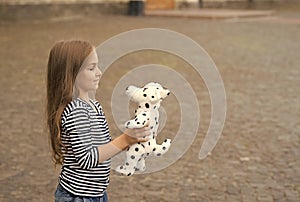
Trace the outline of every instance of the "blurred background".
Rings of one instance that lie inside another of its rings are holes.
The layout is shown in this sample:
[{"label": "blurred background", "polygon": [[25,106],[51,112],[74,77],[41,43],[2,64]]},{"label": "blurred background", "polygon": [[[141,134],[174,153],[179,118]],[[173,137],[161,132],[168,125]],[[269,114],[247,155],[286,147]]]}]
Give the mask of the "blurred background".
[{"label": "blurred background", "polygon": [[[200,126],[195,140],[181,158],[169,167],[159,172],[128,177],[120,177],[112,170],[110,185],[108,191],[110,201],[151,201],[205,201],[280,202],[285,201],[298,202],[300,198],[300,103],[300,67],[299,57],[300,49],[300,2],[295,0],[206,0],[199,1],[187,0],[150,0],[144,1],[105,0],[0,0],[0,110],[0,201],[53,201],[53,195],[57,185],[60,169],[52,164],[45,121],[45,88],[46,68],[49,51],[56,41],[76,38],[88,40],[97,46],[118,33],[141,28],[160,28],[169,29],[186,35],[202,46],[208,53],[216,64],[224,83],[227,96],[227,115],[222,136],[212,153],[204,160],[198,160],[198,154],[211,119],[211,108],[209,94],[201,77],[182,59],[174,55],[156,51],[141,51],[129,54],[116,61],[102,77],[97,95],[106,113],[112,137],[116,137],[120,132],[114,122],[111,111],[111,94],[115,85],[125,73],[138,66],[151,63],[168,66],[184,77],[193,88],[198,99],[201,116]],[[163,104],[168,115],[166,124],[160,135],[161,140],[167,137],[174,138],[179,126],[180,120],[178,104],[175,97],[171,96]]]}]

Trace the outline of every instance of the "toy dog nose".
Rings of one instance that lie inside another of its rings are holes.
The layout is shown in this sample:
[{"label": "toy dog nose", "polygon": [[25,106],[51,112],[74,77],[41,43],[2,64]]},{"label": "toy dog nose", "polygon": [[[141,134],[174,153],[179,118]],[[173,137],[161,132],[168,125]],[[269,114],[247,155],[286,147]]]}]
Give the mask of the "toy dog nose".
[{"label": "toy dog nose", "polygon": [[166,89],[165,90],[165,94],[166,96],[170,95],[170,90]]}]

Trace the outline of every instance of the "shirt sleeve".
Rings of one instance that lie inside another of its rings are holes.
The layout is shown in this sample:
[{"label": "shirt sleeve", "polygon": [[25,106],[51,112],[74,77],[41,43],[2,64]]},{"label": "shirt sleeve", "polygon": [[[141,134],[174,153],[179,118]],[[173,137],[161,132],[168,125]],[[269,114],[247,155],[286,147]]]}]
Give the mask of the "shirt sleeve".
[{"label": "shirt sleeve", "polygon": [[99,157],[98,148],[92,144],[91,128],[90,119],[87,109],[83,108],[76,108],[70,112],[70,113],[66,118],[62,126],[68,135],[70,144],[74,155],[80,167],[84,169],[89,169],[97,166],[99,162]]}]

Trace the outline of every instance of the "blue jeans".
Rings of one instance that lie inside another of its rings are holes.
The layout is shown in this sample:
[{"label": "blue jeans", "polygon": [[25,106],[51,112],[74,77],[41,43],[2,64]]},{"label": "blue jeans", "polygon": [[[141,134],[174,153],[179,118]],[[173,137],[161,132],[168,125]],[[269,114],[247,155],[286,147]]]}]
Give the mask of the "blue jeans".
[{"label": "blue jeans", "polygon": [[55,202],[108,202],[108,199],[107,194],[105,191],[104,194],[102,197],[86,197],[78,196],[74,195],[66,190],[59,184],[58,183],[57,189],[55,192]]}]

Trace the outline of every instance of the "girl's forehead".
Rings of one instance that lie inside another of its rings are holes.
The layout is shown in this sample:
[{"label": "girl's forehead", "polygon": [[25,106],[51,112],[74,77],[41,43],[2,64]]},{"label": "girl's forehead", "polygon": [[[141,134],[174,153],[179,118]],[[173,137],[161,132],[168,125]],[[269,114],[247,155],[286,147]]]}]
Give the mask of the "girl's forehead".
[{"label": "girl's forehead", "polygon": [[98,56],[95,50],[95,49],[87,56],[86,60],[85,58],[87,64],[94,63],[98,63]]},{"label": "girl's forehead", "polygon": [[95,50],[93,50],[85,59],[82,64],[80,68],[81,70],[87,68],[90,64],[94,64],[94,63],[98,64],[98,56]]}]

